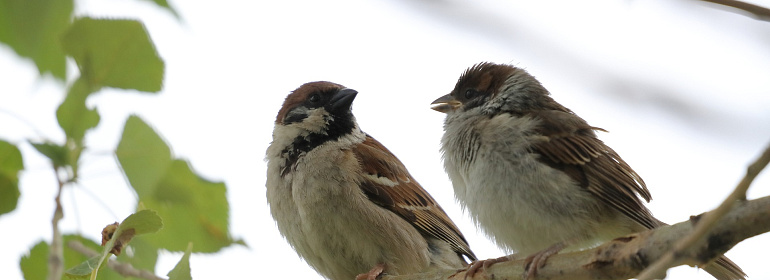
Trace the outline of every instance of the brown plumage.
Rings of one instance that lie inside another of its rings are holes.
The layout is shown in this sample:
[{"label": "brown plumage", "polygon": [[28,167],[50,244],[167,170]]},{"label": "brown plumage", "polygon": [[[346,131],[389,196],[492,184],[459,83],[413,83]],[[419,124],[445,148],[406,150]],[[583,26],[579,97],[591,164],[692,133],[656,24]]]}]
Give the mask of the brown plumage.
[{"label": "brown plumage", "polygon": [[277,115],[273,132],[273,140],[268,149],[267,196],[271,213],[280,232],[303,259],[324,277],[337,280],[367,279],[372,280],[384,273],[393,275],[412,274],[440,268],[457,269],[467,264],[466,258],[476,260],[462,234],[432,197],[418,184],[399,160],[381,144],[360,129],[351,110],[356,91],[331,82],[312,82],[303,85],[289,95]]},{"label": "brown plumage", "polygon": [[[452,92],[433,101],[434,109],[447,114],[442,141],[445,167],[452,181],[456,196],[477,224],[501,246],[530,256],[528,274],[533,277],[539,267],[545,264],[547,258],[565,248],[580,249],[627,234],[666,225],[653,217],[644,204],[652,198],[641,177],[612,149],[599,139],[594,131],[604,131],[593,126],[551,98],[549,92],[532,76],[522,69],[510,65],[489,63],[481,63],[467,69],[458,80]],[[745,275],[741,269],[722,255],[704,270],[721,280],[744,279]],[[502,259],[485,262],[489,265]]]},{"label": "brown plumage", "polygon": [[365,140],[352,150],[361,163],[361,169],[373,177],[383,177],[392,182],[397,182],[395,186],[387,186],[373,180],[367,180],[361,183],[362,190],[372,202],[397,214],[415,226],[423,235],[448,242],[458,254],[467,256],[470,260],[476,260],[476,256],[471,251],[467,242],[456,226],[438,204],[411,176],[400,161],[386,148],[368,134]]},{"label": "brown plumage", "polygon": [[[537,130],[539,134],[547,137],[547,139],[533,146],[533,151],[541,155],[539,160],[553,168],[562,171],[601,200],[635,221],[646,229],[653,229],[667,224],[655,218],[641,201],[640,197],[650,202],[651,196],[643,180],[619,155],[596,136],[595,130],[607,132],[600,128],[592,127],[571,112],[558,110],[530,113],[542,122]],[[743,279],[745,274],[738,266],[725,256],[721,256],[714,261],[717,266],[707,266],[703,269],[718,279]]]}]

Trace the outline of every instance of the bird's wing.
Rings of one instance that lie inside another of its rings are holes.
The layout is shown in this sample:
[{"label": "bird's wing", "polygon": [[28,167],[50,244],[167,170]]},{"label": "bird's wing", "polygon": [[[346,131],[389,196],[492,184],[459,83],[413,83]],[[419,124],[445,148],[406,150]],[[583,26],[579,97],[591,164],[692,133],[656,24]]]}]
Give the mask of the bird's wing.
[{"label": "bird's wing", "polygon": [[362,191],[373,203],[395,213],[410,223],[423,235],[448,242],[456,253],[465,255],[472,260],[477,260],[467,242],[456,226],[432,197],[413,179],[404,166],[394,155],[375,139],[367,135],[365,141],[357,145],[352,151],[358,159],[364,172],[368,175],[361,184]]},{"label": "bird's wing", "polygon": [[658,222],[644,205],[640,197],[649,202],[651,196],[642,178],[613,150],[596,137],[595,130],[605,131],[602,129],[590,126],[582,119],[568,111],[550,110],[544,110],[527,114],[541,122],[536,131],[539,135],[544,135],[545,139],[533,145],[533,151],[540,155],[539,160],[552,167],[563,171],[582,186],[605,202],[648,229],[658,226]]}]

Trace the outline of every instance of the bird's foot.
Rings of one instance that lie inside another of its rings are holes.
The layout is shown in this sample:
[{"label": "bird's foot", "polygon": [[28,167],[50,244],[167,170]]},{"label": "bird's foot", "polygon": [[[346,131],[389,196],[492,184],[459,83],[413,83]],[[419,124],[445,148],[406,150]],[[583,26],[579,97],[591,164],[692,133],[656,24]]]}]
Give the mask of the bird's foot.
[{"label": "bird's foot", "polygon": [[465,280],[474,278],[478,272],[484,273],[482,277],[486,280],[495,275],[487,275],[486,272],[489,267],[494,264],[511,260],[515,259],[514,255],[510,255],[492,259],[474,261],[467,266],[467,267],[460,270],[455,274],[465,271],[464,277],[463,279]]},{"label": "bird's foot", "polygon": [[360,274],[356,276],[356,280],[376,280],[378,276],[380,276],[384,270],[385,266],[385,264],[381,263],[375,266],[368,272],[364,274]]},{"label": "bird's foot", "polygon": [[545,266],[547,259],[556,254],[567,246],[565,242],[559,242],[546,249],[531,255],[526,258],[525,262],[523,279],[530,280],[537,276],[538,270],[539,269]]}]

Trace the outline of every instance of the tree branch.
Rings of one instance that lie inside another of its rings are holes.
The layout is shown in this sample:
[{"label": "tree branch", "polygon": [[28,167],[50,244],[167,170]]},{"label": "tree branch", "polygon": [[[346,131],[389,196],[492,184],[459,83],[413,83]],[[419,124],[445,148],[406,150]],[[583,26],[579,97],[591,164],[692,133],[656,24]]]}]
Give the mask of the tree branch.
[{"label": "tree branch", "polygon": [[730,0],[700,0],[700,1],[712,3],[720,5],[737,9],[746,12],[751,16],[756,19],[766,21],[770,21],[770,9],[757,5],[740,1]]},{"label": "tree branch", "polygon": [[[135,268],[129,263],[125,263],[110,259],[109,259],[107,264],[109,268],[117,272],[121,275],[125,277],[132,277],[151,280],[165,280],[165,279],[155,275],[151,272],[146,270],[140,270]],[[68,242],[68,246],[75,251],[90,258],[92,258],[100,255],[99,253],[87,247],[80,242],[75,240],[71,240],[73,241]]]},{"label": "tree branch", "polygon": [[[644,269],[670,251],[684,237],[692,234],[696,225],[702,221],[694,219],[615,239],[590,250],[555,255],[549,258],[546,266],[538,270],[538,279],[564,280],[627,279],[635,277]],[[681,253],[672,266],[685,265],[701,265],[724,253],[738,243],[748,238],[770,231],[770,196],[750,201],[738,201],[704,238],[697,239],[692,245]],[[487,275],[494,275],[499,279],[522,279],[524,264],[523,259],[494,264],[487,271]],[[464,271],[458,273],[454,270],[441,270],[419,274],[396,276],[383,276],[382,280],[461,279],[465,277]],[[474,279],[482,279],[485,273],[478,273]]]},{"label": "tree branch", "polygon": [[685,237],[675,245],[673,249],[642,272],[637,278],[640,280],[650,280],[663,273],[676,262],[676,257],[695,244],[698,240],[703,238],[718,221],[731,210],[736,202],[746,200],[746,193],[749,187],[758,174],[770,163],[770,146],[768,146],[760,157],[748,167],[746,175],[736,187],[734,191],[724,200],[718,208],[701,217],[693,233]]},{"label": "tree branch", "polygon": [[63,217],[63,211],[61,203],[61,196],[65,183],[61,179],[58,172],[60,168],[54,163],[53,170],[57,179],[58,187],[57,193],[55,199],[55,209],[52,221],[52,228],[53,234],[48,261],[48,280],[57,280],[61,279],[64,272],[63,239],[62,235],[58,226],[60,221]]}]

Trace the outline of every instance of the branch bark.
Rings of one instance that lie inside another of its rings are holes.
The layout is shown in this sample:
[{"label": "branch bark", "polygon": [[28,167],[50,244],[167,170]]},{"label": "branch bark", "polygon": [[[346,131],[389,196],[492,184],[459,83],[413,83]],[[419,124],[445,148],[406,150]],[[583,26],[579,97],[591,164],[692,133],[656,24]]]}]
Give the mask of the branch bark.
[{"label": "branch bark", "polygon": [[750,16],[758,20],[770,21],[770,9],[757,5],[745,2],[732,0],[700,0],[700,1],[712,3],[736,9],[746,12]]},{"label": "branch bark", "polygon": [[[698,216],[683,222],[615,239],[590,250],[555,255],[549,258],[546,266],[538,270],[538,279],[564,280],[629,279],[637,276],[640,272],[673,249],[682,238],[691,234],[700,220]],[[721,255],[740,242],[748,238],[770,231],[770,196],[750,201],[738,201],[712,229],[709,233],[695,241],[693,245],[680,252],[672,266],[687,265],[702,265]],[[514,260],[493,265],[486,271],[488,276],[494,275],[496,279],[522,279],[524,260]],[[396,276],[383,276],[382,280],[455,279],[464,279],[466,273],[453,270],[440,270],[420,274]],[[483,279],[485,273],[479,273],[472,279]]]},{"label": "branch bark", "polygon": [[681,252],[694,245],[697,240],[703,238],[722,218],[737,202],[746,200],[746,193],[750,185],[758,175],[770,162],[770,146],[768,146],[760,157],[748,167],[746,174],[730,195],[722,202],[718,208],[702,216],[692,234],[684,237],[672,250],[643,271],[637,278],[640,280],[650,280],[655,278],[655,275],[659,275],[672,265]]},{"label": "branch bark", "polygon": [[61,279],[64,272],[63,237],[59,228],[59,223],[63,217],[63,211],[61,203],[61,195],[65,184],[59,176],[58,172],[59,168],[58,166],[54,164],[53,169],[57,179],[58,187],[57,193],[55,199],[55,209],[52,221],[52,229],[53,233],[48,260],[48,273],[47,280],[57,280]]}]

